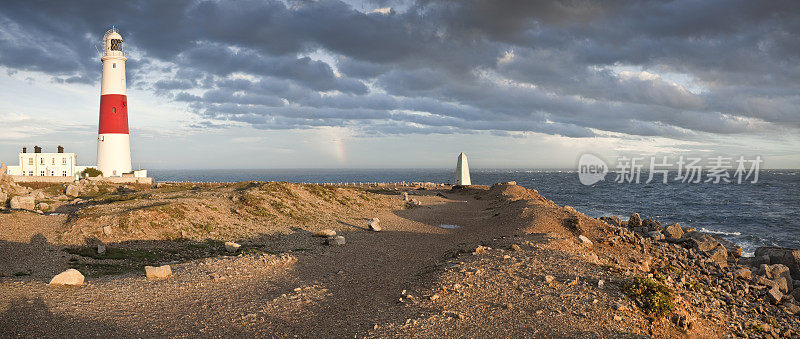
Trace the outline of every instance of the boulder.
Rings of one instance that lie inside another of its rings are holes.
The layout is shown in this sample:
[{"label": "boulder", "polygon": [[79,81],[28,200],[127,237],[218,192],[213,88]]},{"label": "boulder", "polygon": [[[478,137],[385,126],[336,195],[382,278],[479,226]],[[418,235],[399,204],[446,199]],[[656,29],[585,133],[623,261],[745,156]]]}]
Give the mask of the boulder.
[{"label": "boulder", "polygon": [[752,278],[752,273],[750,269],[746,268],[742,268],[734,271],[733,274],[734,278],[749,280]]},{"label": "boulder", "polygon": [[377,232],[381,231],[381,228],[379,219],[376,217],[377,218],[373,218],[368,222],[368,226],[371,231],[373,231]]},{"label": "boulder", "polygon": [[661,232],[663,229],[661,223],[656,220],[650,219],[649,218],[642,221],[642,226],[648,228],[648,231],[657,231]]},{"label": "boulder", "polygon": [[767,297],[771,302],[775,304],[779,304],[783,298],[783,294],[777,287],[773,287],[769,289],[767,293]]},{"label": "boulder", "polygon": [[106,253],[107,249],[105,245],[101,243],[102,244],[98,244],[96,250],[97,248],[97,253],[102,255]]},{"label": "boulder", "polygon": [[642,226],[636,226],[638,227],[633,227],[632,230],[636,233],[643,235],[648,235],[649,231],[650,230],[646,227]]},{"label": "boulder", "polygon": [[678,223],[673,223],[675,224],[668,225],[665,229],[664,233],[667,238],[672,240],[676,239],[680,239],[683,235],[684,233],[682,228],[680,224]]},{"label": "boulder", "polygon": [[709,235],[697,231],[684,234],[683,239],[686,239],[683,243],[685,247],[694,249],[701,252],[707,252],[719,246],[722,246],[718,241]]},{"label": "boulder", "polygon": [[234,253],[238,251],[241,246],[240,244],[233,242],[227,242],[223,245],[225,246],[225,250],[230,253]]},{"label": "boulder", "polygon": [[725,239],[720,236],[713,236],[719,243],[723,245],[728,252],[728,255],[733,258],[737,258],[741,257],[742,250],[741,247]]},{"label": "boulder", "polygon": [[763,276],[757,276],[755,282],[760,285],[766,286],[769,288],[778,288],[778,286],[774,281],[767,278]]},{"label": "boulder", "polygon": [[34,197],[30,196],[13,196],[10,201],[10,207],[14,209],[35,210],[35,201]]},{"label": "boulder", "polygon": [[765,256],[769,258],[769,262],[773,264],[782,264],[787,266],[793,279],[800,280],[800,249],[796,249],[776,247],[760,247],[755,250],[755,257],[760,257]]},{"label": "boulder", "polygon": [[80,187],[74,184],[69,184],[65,189],[64,194],[67,196],[72,197],[76,197],[80,195],[81,191]]},{"label": "boulder", "polygon": [[340,236],[335,236],[327,238],[326,240],[326,244],[330,246],[340,246],[345,245],[346,241],[344,237],[339,235]]},{"label": "boulder", "polygon": [[69,269],[52,278],[48,285],[66,285],[73,286],[82,285],[84,282],[84,277],[78,270],[74,269]]},{"label": "boulder", "polygon": [[766,276],[766,278],[770,279],[776,283],[781,291],[785,293],[791,292],[793,289],[793,281],[789,270],[786,266],[782,264],[778,264],[770,265],[762,264],[759,268],[759,274]]},{"label": "boulder", "polygon": [[44,212],[49,210],[50,208],[49,204],[42,202],[36,205],[36,209]]},{"label": "boulder", "polygon": [[407,192],[403,192],[402,195],[403,200],[404,202],[408,202],[409,200],[409,196]]},{"label": "boulder", "polygon": [[314,233],[313,234],[314,237],[319,237],[326,238],[336,236],[336,232],[332,230],[328,229],[323,229],[325,230],[318,231]]},{"label": "boulder", "polygon": [[707,254],[712,261],[719,263],[727,263],[727,259],[728,257],[727,252],[724,247],[720,246],[718,246],[707,253]]},{"label": "boulder", "polygon": [[145,272],[148,280],[160,280],[169,278],[172,274],[171,267],[167,265],[157,267],[151,266],[145,266]]},{"label": "boulder", "polygon": [[589,246],[593,245],[592,241],[587,237],[583,235],[579,235],[578,238],[579,242],[585,245]]},{"label": "boulder", "polygon": [[619,217],[615,216],[611,215],[613,216],[601,217],[600,216],[600,220],[605,222],[611,225],[616,226],[618,227],[622,225],[622,223]]},{"label": "boulder", "polygon": [[631,215],[629,220],[628,223],[628,227],[633,228],[642,226],[642,222],[641,218],[638,213],[635,213]]}]

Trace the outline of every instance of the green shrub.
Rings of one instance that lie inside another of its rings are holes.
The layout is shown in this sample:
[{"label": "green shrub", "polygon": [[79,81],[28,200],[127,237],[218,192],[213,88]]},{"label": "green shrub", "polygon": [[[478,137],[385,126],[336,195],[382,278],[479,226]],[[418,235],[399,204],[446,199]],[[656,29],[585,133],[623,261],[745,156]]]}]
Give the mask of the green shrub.
[{"label": "green shrub", "polygon": [[622,291],[635,301],[636,303],[646,314],[657,317],[661,317],[674,310],[674,297],[671,290],[666,286],[650,278],[644,277],[634,277],[632,282],[625,283],[622,287]]},{"label": "green shrub", "polygon": [[95,168],[89,167],[85,169],[80,173],[85,177],[94,177],[101,176],[103,175],[102,171],[99,170]]}]

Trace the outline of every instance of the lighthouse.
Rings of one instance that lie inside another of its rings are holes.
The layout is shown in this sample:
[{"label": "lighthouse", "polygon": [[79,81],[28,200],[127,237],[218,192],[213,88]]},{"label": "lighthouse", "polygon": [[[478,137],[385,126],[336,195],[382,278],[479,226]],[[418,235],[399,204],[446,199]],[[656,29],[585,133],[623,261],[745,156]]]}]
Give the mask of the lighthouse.
[{"label": "lighthouse", "polygon": [[119,176],[132,172],[128,123],[128,116],[126,92],[125,63],[127,59],[123,51],[123,38],[113,26],[103,37],[102,72],[97,155],[97,167],[106,177]]}]

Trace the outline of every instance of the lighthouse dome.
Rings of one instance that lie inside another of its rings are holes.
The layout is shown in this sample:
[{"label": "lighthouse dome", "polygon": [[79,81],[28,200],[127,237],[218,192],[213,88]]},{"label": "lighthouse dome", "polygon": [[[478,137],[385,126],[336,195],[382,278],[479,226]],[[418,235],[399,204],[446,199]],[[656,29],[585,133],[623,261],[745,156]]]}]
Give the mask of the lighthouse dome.
[{"label": "lighthouse dome", "polygon": [[105,34],[103,38],[104,49],[105,55],[122,55],[123,48],[122,50],[123,41],[122,37],[119,33],[116,28],[112,26]]}]

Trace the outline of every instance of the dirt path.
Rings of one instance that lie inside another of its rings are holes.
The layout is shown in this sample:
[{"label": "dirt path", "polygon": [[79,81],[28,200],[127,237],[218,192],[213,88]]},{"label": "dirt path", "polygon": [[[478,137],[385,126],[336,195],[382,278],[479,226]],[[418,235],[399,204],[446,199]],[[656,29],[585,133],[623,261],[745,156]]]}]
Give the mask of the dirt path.
[{"label": "dirt path", "polygon": [[[429,273],[452,253],[474,249],[480,240],[508,229],[508,225],[486,225],[486,202],[475,200],[471,195],[449,194],[451,199],[429,196],[420,197],[424,207],[388,212],[379,215],[384,230],[380,232],[365,231],[361,225],[351,225],[350,230],[342,232],[348,243],[340,247],[319,246],[305,253],[296,254],[290,259],[256,255],[228,258],[213,258],[186,264],[173,265],[175,276],[167,281],[147,282],[141,274],[105,277],[88,280],[88,284],[80,288],[53,288],[46,286],[46,281],[4,282],[0,285],[0,293],[6,296],[0,306],[0,328],[13,334],[51,336],[75,335],[88,336],[123,335],[139,336],[162,335],[176,336],[253,334],[287,336],[351,336],[368,332],[376,325],[404,319],[412,311],[397,306],[402,290],[422,279],[430,279]],[[440,224],[459,225],[459,229],[442,229]]]}]

